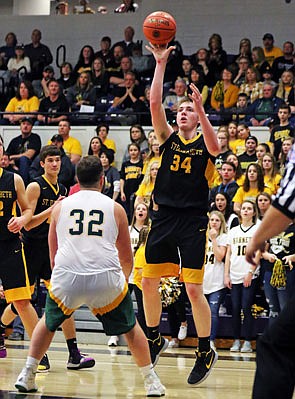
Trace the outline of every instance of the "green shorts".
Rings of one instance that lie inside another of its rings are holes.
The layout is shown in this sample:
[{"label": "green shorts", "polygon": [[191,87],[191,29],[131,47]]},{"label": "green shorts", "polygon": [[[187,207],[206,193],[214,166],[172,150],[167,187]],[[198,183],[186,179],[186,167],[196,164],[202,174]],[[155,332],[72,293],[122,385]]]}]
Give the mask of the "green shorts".
[{"label": "green shorts", "polygon": [[[102,315],[97,314],[96,317],[101,321],[106,335],[120,335],[128,332],[135,326],[136,320],[133,308],[131,297],[128,290],[127,293],[123,299],[117,307],[109,312],[105,313]],[[56,302],[47,294],[45,310],[45,315],[46,325],[48,329],[52,332],[56,331],[59,326],[67,319],[72,316],[71,314],[65,315]]]}]

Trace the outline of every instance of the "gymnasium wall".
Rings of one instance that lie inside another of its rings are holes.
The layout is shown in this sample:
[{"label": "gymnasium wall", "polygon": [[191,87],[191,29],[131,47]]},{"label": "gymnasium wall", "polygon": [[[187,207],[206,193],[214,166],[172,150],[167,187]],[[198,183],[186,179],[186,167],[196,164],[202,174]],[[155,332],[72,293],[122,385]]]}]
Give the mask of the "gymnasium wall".
[{"label": "gymnasium wall", "polygon": [[[65,44],[67,51],[66,56],[67,60],[75,64],[82,45],[89,44],[98,50],[100,38],[105,35],[109,35],[114,43],[123,38],[123,31],[126,26],[131,25],[135,28],[135,39],[143,40],[141,26],[146,15],[160,8],[169,12],[175,16],[178,25],[177,38],[182,45],[185,54],[191,54],[201,47],[207,47],[209,36],[215,32],[222,34],[224,49],[230,54],[237,53],[240,39],[244,37],[249,37],[253,45],[262,45],[262,37],[265,32],[273,32],[275,39],[275,44],[281,47],[284,41],[289,40],[294,41],[294,28],[295,0],[288,4],[283,0],[254,0],[238,1],[208,0],[204,1],[192,0],[161,0],[138,0],[139,8],[137,13],[117,14],[113,13],[114,8],[119,4],[121,0],[90,0],[90,6],[95,10],[101,5],[106,5],[110,11],[107,15],[97,14],[72,15],[65,16],[55,15],[55,1],[52,1],[52,16],[12,16],[12,9],[13,2],[9,0],[0,0],[0,44],[4,42],[4,38],[7,32],[14,31],[20,42],[29,43],[32,29],[37,27],[42,31],[43,37],[42,41],[50,47],[54,56],[58,45]],[[71,11],[73,5],[79,4],[78,0],[69,0]]]}]

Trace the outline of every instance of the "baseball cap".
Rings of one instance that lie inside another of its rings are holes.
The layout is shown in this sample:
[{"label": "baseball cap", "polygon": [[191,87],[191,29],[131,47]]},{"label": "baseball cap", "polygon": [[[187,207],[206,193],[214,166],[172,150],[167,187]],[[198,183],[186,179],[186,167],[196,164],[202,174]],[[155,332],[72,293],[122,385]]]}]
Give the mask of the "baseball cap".
[{"label": "baseball cap", "polygon": [[54,72],[54,70],[52,66],[50,65],[48,65],[44,67],[43,72],[50,71],[50,72]]},{"label": "baseball cap", "polygon": [[245,141],[246,143],[248,140],[252,140],[255,141],[256,145],[258,145],[258,141],[256,137],[251,135],[250,136],[249,135]]},{"label": "baseball cap", "polygon": [[22,43],[17,43],[15,47],[15,49],[20,49],[24,50],[24,44]]},{"label": "baseball cap", "polygon": [[25,122],[29,122],[32,126],[34,124],[33,120],[29,117],[23,117],[20,121],[20,123]]},{"label": "baseball cap", "polygon": [[265,74],[263,73],[268,73],[272,74],[272,69],[270,65],[264,65],[266,66],[262,66],[260,70],[261,75]]},{"label": "baseball cap", "polygon": [[274,38],[272,34],[270,33],[265,33],[263,37],[263,40],[267,39],[274,40]]},{"label": "baseball cap", "polygon": [[56,134],[52,136],[51,141],[52,142],[62,142],[64,141],[62,136],[58,134]]}]

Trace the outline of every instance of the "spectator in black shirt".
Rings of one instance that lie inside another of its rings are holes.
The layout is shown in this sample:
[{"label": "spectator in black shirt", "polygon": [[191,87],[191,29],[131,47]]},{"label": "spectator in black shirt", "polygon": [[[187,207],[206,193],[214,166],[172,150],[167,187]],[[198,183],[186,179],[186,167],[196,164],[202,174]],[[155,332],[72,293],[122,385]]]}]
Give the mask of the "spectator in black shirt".
[{"label": "spectator in black shirt", "polygon": [[41,31],[37,29],[34,29],[31,36],[32,42],[33,43],[25,45],[25,55],[30,58],[31,68],[31,73],[30,80],[42,80],[42,74],[44,67],[52,63],[53,59],[50,49],[45,45],[41,43],[41,37],[42,39]]},{"label": "spectator in black shirt", "polygon": [[[40,103],[39,108],[40,113],[37,117],[38,121],[38,124],[58,125],[59,121],[67,119],[67,115],[66,115],[69,111],[69,106],[67,101],[64,95],[60,93],[61,89],[56,79],[51,79],[48,83],[48,97],[44,98]],[[45,113],[47,114],[40,114]]]},{"label": "spectator in black shirt", "polygon": [[32,133],[33,122],[31,118],[25,117],[21,120],[20,129],[22,134],[12,139],[8,145],[7,152],[10,156],[10,158],[18,169],[18,173],[20,174],[23,179],[25,184],[29,184],[29,168],[31,164],[35,157],[39,154],[41,146],[41,140],[38,134]]}]

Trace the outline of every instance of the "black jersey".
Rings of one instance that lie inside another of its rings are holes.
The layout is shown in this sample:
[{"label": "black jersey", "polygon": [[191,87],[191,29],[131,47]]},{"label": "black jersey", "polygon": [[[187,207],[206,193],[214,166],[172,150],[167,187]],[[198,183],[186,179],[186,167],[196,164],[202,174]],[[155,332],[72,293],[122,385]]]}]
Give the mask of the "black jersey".
[{"label": "black jersey", "polygon": [[[47,180],[44,175],[34,178],[34,182],[38,183],[40,187],[40,195],[37,202],[35,212],[36,215],[42,212],[52,206],[57,199],[61,196],[66,195],[66,188],[62,184],[58,184],[54,185]],[[31,239],[47,239],[49,230],[50,218],[44,221],[44,222],[28,231],[25,231],[23,234],[24,242]]]},{"label": "black jersey", "polygon": [[205,145],[202,133],[198,133],[192,140],[186,140],[177,133],[172,133],[168,139],[160,146],[161,156],[161,162],[156,179],[154,191],[154,200],[159,205],[183,209],[184,208],[194,208],[203,213],[207,212],[208,208],[208,181],[213,176],[215,157],[210,155]]},{"label": "black jersey", "polygon": [[8,230],[7,225],[12,216],[16,216],[16,207],[17,195],[15,187],[14,178],[14,173],[9,172],[4,170],[0,167],[0,240],[6,240],[16,236],[16,235]]}]

